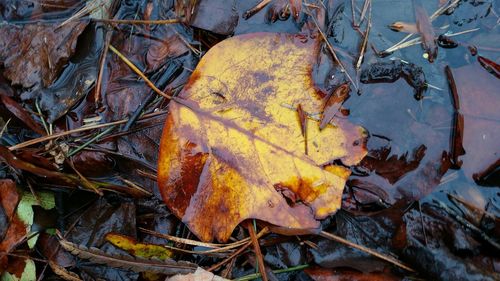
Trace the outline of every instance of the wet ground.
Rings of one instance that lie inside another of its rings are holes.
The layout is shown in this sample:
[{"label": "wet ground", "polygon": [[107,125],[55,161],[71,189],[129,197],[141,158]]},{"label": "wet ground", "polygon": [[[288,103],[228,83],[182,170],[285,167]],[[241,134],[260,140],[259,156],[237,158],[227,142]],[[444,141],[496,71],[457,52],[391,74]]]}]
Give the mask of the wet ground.
[{"label": "wet ground", "polygon": [[[59,25],[86,4],[79,1],[27,1],[7,0],[0,4],[0,72],[0,114],[4,129],[0,141],[2,146],[12,148],[0,150],[3,161],[0,177],[14,180],[24,190],[49,190],[54,192],[56,208],[50,210],[36,209],[32,230],[59,229],[68,241],[87,247],[97,247],[109,254],[125,254],[105,241],[105,233],[118,232],[148,243],[166,243],[165,239],[144,233],[139,227],[192,239],[189,231],[162,203],[156,184],[158,148],[169,101],[157,96],[121,59],[106,50],[110,43],[143,71],[159,89],[174,95],[180,91],[200,59],[212,46],[230,36],[258,32],[302,33],[317,37],[319,27],[343,65],[338,64],[324,41],[313,73],[316,86],[328,94],[347,81],[351,90],[332,121],[345,119],[366,129],[368,154],[358,165],[348,167],[352,172],[343,195],[342,210],[322,222],[323,229],[388,255],[396,255],[417,272],[410,273],[349,247],[319,237],[270,235],[260,240],[266,264],[271,269],[284,269],[307,264],[309,269],[273,275],[278,280],[425,280],[498,280],[500,272],[499,254],[500,220],[500,112],[499,90],[500,86],[500,7],[496,1],[480,0],[458,1],[431,22],[419,8],[429,16],[449,1],[327,1],[302,4],[296,15],[292,9],[294,1],[275,0],[247,19],[242,18],[258,1],[201,1],[193,7],[186,1],[115,1],[109,8],[112,16],[95,14]],[[4,250],[19,254],[0,264],[15,273],[18,256],[31,256],[37,264],[37,276],[54,277],[59,274],[46,266],[47,259],[77,274],[83,279],[146,279],[152,277],[129,269],[118,269],[75,257],[61,251],[54,254],[48,245],[57,241],[43,233],[34,251],[22,245]],[[255,273],[253,254],[247,252],[225,269],[214,272],[232,279]],[[385,53],[408,34],[389,29],[394,22],[404,22],[418,31],[412,38],[422,38],[425,42]],[[29,146],[19,145],[30,140],[83,127],[126,119],[132,120],[98,130],[82,131]],[[155,20],[183,18],[187,23],[137,25],[103,22],[102,18]],[[217,257],[183,253],[175,256],[207,268],[221,260]],[[82,188],[81,176],[105,191],[103,197]],[[243,239],[244,232],[238,228],[232,237]],[[2,213],[0,207],[0,225],[9,226]],[[365,41],[368,21],[371,26]],[[360,53],[364,54],[358,68]]]}]

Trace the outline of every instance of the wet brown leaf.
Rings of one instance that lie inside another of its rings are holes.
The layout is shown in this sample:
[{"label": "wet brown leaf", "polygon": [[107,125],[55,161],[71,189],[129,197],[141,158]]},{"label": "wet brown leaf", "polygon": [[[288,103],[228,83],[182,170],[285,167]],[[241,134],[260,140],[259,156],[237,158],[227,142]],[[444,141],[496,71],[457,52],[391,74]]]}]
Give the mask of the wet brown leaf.
[{"label": "wet brown leaf", "polygon": [[239,16],[236,7],[236,0],[200,0],[197,4],[193,15],[191,18],[191,25],[195,27],[211,31],[212,32],[223,35],[231,35],[234,31],[239,20]]},{"label": "wet brown leaf", "polygon": [[437,57],[438,49],[436,42],[436,38],[435,33],[433,27],[426,10],[423,5],[423,1],[417,0],[418,1],[413,1],[414,5],[416,22],[416,26],[422,40],[422,46],[425,52],[427,53],[428,57],[427,56],[428,61],[432,63]]},{"label": "wet brown leaf", "polygon": [[340,109],[343,103],[349,98],[349,94],[350,90],[349,83],[344,83],[336,88],[330,96],[326,99],[321,118],[320,125],[320,129],[324,129],[327,125],[335,116]]},{"label": "wet brown leaf", "polygon": [[46,87],[53,83],[58,76],[62,68],[73,53],[77,42],[77,38],[87,25],[87,22],[78,21],[80,22],[72,22],[60,28],[56,28],[59,23],[47,24],[27,24],[20,26],[10,24],[0,25],[0,62],[2,62],[5,68],[4,76],[10,80],[13,85],[20,85],[26,88],[30,88],[34,86],[41,86]]},{"label": "wet brown leaf", "polygon": [[8,96],[2,91],[0,91],[0,100],[7,109],[16,117],[24,123],[24,124],[35,132],[41,135],[45,135],[46,134],[44,130],[31,116],[21,105]]},{"label": "wet brown leaf", "polygon": [[500,86],[500,80],[486,71],[477,62],[476,64],[463,67],[453,70],[455,80],[460,101],[460,109],[463,116],[463,146],[465,150],[465,154],[459,158],[463,161],[462,168],[466,176],[480,182],[482,177],[486,176],[483,172],[488,170],[489,166],[498,166],[500,151],[498,140],[500,137],[500,118],[498,96],[498,90]]},{"label": "wet brown leaf", "polygon": [[[323,106],[323,94],[316,91],[311,78],[311,70],[318,51],[318,41],[298,35],[259,33],[230,38],[212,48],[202,59],[176,102],[171,104],[160,147],[158,178],[161,194],[169,207],[201,240],[210,241],[215,237],[220,241],[226,241],[238,223],[249,218],[255,218],[290,229],[309,229],[319,227],[318,220],[332,214],[339,208],[345,181],[351,172],[342,166],[330,165],[323,169],[323,165],[340,159],[345,165],[352,165],[360,161],[365,154],[363,129],[346,122],[341,122],[338,127],[329,126],[320,131],[318,121],[310,117],[320,112]],[[307,129],[309,156],[304,153],[304,138],[297,117],[296,107],[300,104],[310,121]]]},{"label": "wet brown leaf", "polygon": [[25,238],[26,234],[26,227],[16,214],[16,209],[20,198],[17,192],[15,183],[11,180],[4,179],[0,181],[0,204],[3,209],[5,217],[8,219],[7,223],[8,227],[0,238],[0,272],[3,272],[9,264],[9,257],[4,254],[9,253],[15,246]]}]

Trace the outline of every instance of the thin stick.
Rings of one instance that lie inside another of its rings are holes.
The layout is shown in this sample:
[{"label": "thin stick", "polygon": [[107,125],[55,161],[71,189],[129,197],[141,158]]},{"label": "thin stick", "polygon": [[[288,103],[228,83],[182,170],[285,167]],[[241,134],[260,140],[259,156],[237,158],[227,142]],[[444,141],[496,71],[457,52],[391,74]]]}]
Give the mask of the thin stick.
[{"label": "thin stick", "polygon": [[95,102],[97,108],[101,95],[101,90],[103,75],[106,58],[108,51],[110,43],[111,37],[111,31],[107,31],[106,34],[105,40],[105,44],[101,54],[99,69],[99,71],[96,83],[95,92]]},{"label": "thin stick", "polygon": [[[371,8],[371,0],[370,2],[370,8],[367,25],[363,42],[361,47],[360,52],[357,63],[356,64],[356,70],[359,70],[361,66],[366,48],[370,31],[371,27],[371,15],[372,17]],[[370,0],[368,0],[364,3],[366,3]]]},{"label": "thin stick", "polygon": [[310,11],[308,11],[308,13],[316,26],[322,38],[333,57],[335,62],[339,65],[341,69],[346,75],[349,80],[354,87],[358,90],[358,87],[352,78],[347,71],[342,62],[341,62],[333,48],[329,42],[326,36],[320,28],[318,23],[317,21]]},{"label": "thin stick", "polygon": [[[207,243],[189,239],[179,237],[166,234],[160,233],[153,231],[140,227],[138,228],[141,232],[149,234],[157,237],[162,238],[178,243],[208,248],[218,248],[229,245],[231,244],[221,244]],[[246,237],[242,242],[241,244],[247,243],[250,240]],[[238,242],[234,242],[240,244],[239,241]]]},{"label": "thin stick", "polygon": [[105,130],[89,140],[74,150],[68,153],[68,157],[74,156],[76,154],[82,150],[89,145],[97,141],[102,137],[110,132],[114,129],[114,126],[111,126]]},{"label": "thin stick", "polygon": [[109,48],[113,53],[114,53],[122,60],[138,75],[145,81],[147,85],[157,93],[162,96],[170,100],[173,98],[159,89],[146,77],[142,71],[138,69],[135,65],[122,54],[112,45],[110,43]]},{"label": "thin stick", "polygon": [[0,133],[0,138],[1,138],[7,129],[7,128],[9,124],[12,119],[10,117],[5,123],[3,127],[1,128]]},{"label": "thin stick", "polygon": [[118,178],[130,187],[138,190],[144,193],[149,195],[147,196],[152,196],[153,194],[137,184],[120,176],[118,176]]},{"label": "thin stick", "polygon": [[88,187],[100,196],[102,196],[104,195],[102,191],[97,188],[94,184],[85,177],[75,168],[73,160],[70,158],[68,162],[70,167],[72,168],[72,169],[82,181],[83,182],[85,183],[84,186]]},{"label": "thin stick", "polygon": [[500,250],[500,244],[490,237],[479,228],[472,224],[454,211],[454,210],[449,207],[441,201],[437,200],[434,200],[438,202],[438,207],[444,210],[457,221],[470,230],[475,233],[492,246],[498,250]]},{"label": "thin stick", "polygon": [[379,253],[373,250],[363,246],[356,244],[345,239],[339,236],[324,231],[320,231],[320,236],[346,245],[372,255],[393,264],[401,268],[411,272],[415,272],[415,270],[406,265],[394,258]]},{"label": "thin stick", "polygon": [[[54,134],[34,139],[11,146],[8,149],[11,151],[17,150],[26,147],[43,142],[80,132],[112,126],[124,124],[128,121],[128,118],[108,123],[89,126],[85,126],[75,129]],[[142,120],[165,114],[168,113],[165,111],[160,111],[151,113],[143,115],[140,119]]]},{"label": "thin stick", "polygon": [[252,242],[248,242],[228,257],[220,262],[214,265],[206,270],[210,272],[213,271],[217,269],[228,262],[234,258],[239,255],[250,246],[252,245]]},{"label": "thin stick", "polygon": [[249,18],[258,12],[271,2],[273,0],[262,0],[262,1],[252,8],[246,11],[242,16],[244,19],[248,19]]},{"label": "thin stick", "polygon": [[365,17],[367,10],[368,12],[368,7],[370,7],[370,14],[371,12],[371,7],[372,1],[370,0],[365,0],[361,13],[359,25],[360,23],[360,26],[363,21]]},{"label": "thin stick", "polygon": [[93,19],[94,21],[99,22],[109,23],[116,24],[121,24],[142,25],[153,25],[168,24],[172,24],[184,22],[180,19],[174,19],[154,20],[135,20],[129,19],[131,20],[125,19]]},{"label": "thin stick", "polygon": [[267,274],[265,270],[265,266],[263,257],[258,240],[256,236],[256,233],[253,225],[249,219],[247,222],[247,226],[254,249],[255,253],[258,263],[258,268],[261,275],[263,281],[268,281],[268,279]]},{"label": "thin stick", "polygon": [[355,1],[353,0],[351,0],[351,6],[352,22],[354,27],[359,27],[359,25],[360,24],[356,23],[355,16]]},{"label": "thin stick", "polygon": [[68,23],[75,20],[80,19],[86,15],[90,14],[96,10],[102,7],[107,2],[102,0],[99,4],[98,2],[100,1],[96,0],[91,0],[92,2],[91,3],[87,3],[87,5],[77,12],[72,16],[60,24],[57,28],[59,28]]},{"label": "thin stick", "polygon": [[[448,5],[444,5],[436,10],[429,18],[430,22],[434,21],[435,19],[447,10],[452,7],[456,5],[460,0],[454,0]],[[394,51],[399,49],[398,46],[404,43],[411,37],[416,33],[410,33],[397,43],[391,47],[381,52],[384,53],[389,53],[394,52]],[[390,52],[391,49],[395,49],[391,51]]]},{"label": "thin stick", "polygon": [[[231,249],[235,248],[250,242],[250,238],[245,238],[241,240],[232,243],[226,244],[220,244],[208,243],[187,239],[165,234],[160,233],[149,230],[143,228],[139,228],[139,230],[145,233],[158,237],[162,238],[178,243],[195,246],[199,246],[207,248],[212,248],[211,250],[201,251],[197,251],[194,253],[214,253],[227,251]],[[261,237],[268,233],[268,228],[266,227],[257,234],[257,238]]]},{"label": "thin stick", "polygon": [[35,105],[37,112],[39,115],[39,117],[45,130],[47,135],[50,135],[50,133],[46,123],[43,115],[39,106],[38,101],[39,100],[35,100]]}]

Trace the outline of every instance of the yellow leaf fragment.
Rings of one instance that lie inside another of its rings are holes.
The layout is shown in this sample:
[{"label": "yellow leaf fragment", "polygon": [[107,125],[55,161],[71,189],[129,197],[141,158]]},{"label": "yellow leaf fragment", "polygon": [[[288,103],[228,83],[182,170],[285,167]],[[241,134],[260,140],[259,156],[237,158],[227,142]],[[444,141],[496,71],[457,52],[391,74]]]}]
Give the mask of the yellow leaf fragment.
[{"label": "yellow leaf fragment", "polygon": [[149,244],[137,242],[134,238],[127,236],[119,234],[112,233],[108,233],[105,237],[106,240],[115,246],[130,253],[130,254],[134,256],[143,258],[148,259],[157,258],[155,259],[166,260],[172,258],[173,252],[160,245],[153,244]]}]

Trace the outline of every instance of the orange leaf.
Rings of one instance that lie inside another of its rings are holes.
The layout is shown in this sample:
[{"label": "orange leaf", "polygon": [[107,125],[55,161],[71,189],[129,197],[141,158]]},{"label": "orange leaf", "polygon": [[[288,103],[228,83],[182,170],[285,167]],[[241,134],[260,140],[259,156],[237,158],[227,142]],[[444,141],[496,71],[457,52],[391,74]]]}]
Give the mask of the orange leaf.
[{"label": "orange leaf", "polygon": [[[323,169],[324,165],[340,159],[346,166],[358,163],[366,154],[364,129],[341,120],[337,127],[329,126],[320,131],[316,116],[322,111],[324,94],[314,88],[311,73],[319,48],[319,41],[304,36],[268,33],[255,33],[230,38],[213,47],[201,60],[184,89],[171,104],[161,141],[158,171],[158,182],[163,199],[172,211],[203,241],[211,241],[214,237],[221,241],[226,241],[236,226],[245,219],[256,218],[287,229],[313,229],[319,226],[318,220],[332,214],[340,207],[341,197],[346,179],[350,173],[345,167]],[[303,136],[296,109],[299,104],[309,120],[307,128],[307,141]],[[304,149],[305,140],[310,148],[306,156]]]}]

